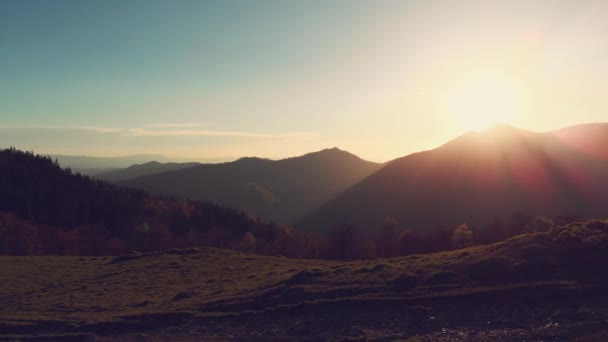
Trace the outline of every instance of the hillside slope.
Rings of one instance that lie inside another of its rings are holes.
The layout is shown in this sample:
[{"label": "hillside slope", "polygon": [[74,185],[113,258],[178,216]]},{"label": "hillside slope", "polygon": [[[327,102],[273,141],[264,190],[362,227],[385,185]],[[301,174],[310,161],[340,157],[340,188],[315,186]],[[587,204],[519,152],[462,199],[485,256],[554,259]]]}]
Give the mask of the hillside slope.
[{"label": "hillside slope", "polygon": [[308,213],[380,168],[380,164],[365,161],[352,154],[333,148],[301,156],[276,161],[257,158],[244,158],[228,163],[203,165],[119,182],[120,185],[144,189],[153,193],[200,200],[207,200],[241,209],[253,215],[257,215],[264,219],[274,220],[285,224]]},{"label": "hillside slope", "polygon": [[128,250],[146,251],[178,246],[207,245],[236,248],[248,232],[254,248],[271,242],[289,232],[282,228],[253,219],[241,211],[207,202],[186,201],[154,197],[141,190],[124,188],[63,169],[49,158],[13,149],[0,150],[0,254],[15,254],[20,255],[39,254],[104,255],[122,253]]},{"label": "hillside slope", "polygon": [[174,249],[143,254],[130,254],[115,258],[67,257],[0,257],[4,266],[0,270],[0,297],[0,338],[52,334],[98,334],[137,339],[136,333],[145,328],[151,341],[180,336],[186,340],[208,337],[269,337],[327,339],[347,336],[356,339],[392,339],[452,331],[455,338],[429,340],[469,341],[522,340],[523,336],[530,340],[562,340],[570,334],[577,336],[607,329],[608,301],[606,294],[608,279],[602,264],[594,261],[606,259],[608,224],[604,221],[591,221],[555,228],[552,232],[520,236],[501,243],[441,253],[368,261],[342,262],[291,259],[259,256],[210,248]]},{"label": "hillside slope", "polygon": [[608,210],[608,124],[592,124],[572,127],[555,132],[536,133],[505,126],[499,126],[480,133],[468,133],[433,150],[413,154],[393,161],[377,172],[354,186],[297,223],[297,227],[310,232],[323,232],[336,224],[347,222],[357,224],[365,230],[377,229],[386,217],[395,217],[404,227],[422,231],[441,229],[451,229],[464,222],[477,227],[483,227],[492,221],[507,223],[515,213],[526,213],[532,215],[561,215],[572,214],[587,217],[606,216]]}]

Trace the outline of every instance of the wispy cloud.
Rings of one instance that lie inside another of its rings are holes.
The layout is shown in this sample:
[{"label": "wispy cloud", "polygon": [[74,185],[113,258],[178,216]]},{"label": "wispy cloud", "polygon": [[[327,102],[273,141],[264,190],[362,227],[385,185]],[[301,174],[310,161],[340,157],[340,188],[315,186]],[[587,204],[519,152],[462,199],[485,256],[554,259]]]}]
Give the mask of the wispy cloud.
[{"label": "wispy cloud", "polygon": [[106,133],[117,133],[127,131],[123,128],[115,127],[93,126],[64,125],[6,125],[0,124],[0,129],[9,130],[46,130],[69,131],[85,131],[105,134]]},{"label": "wispy cloud", "polygon": [[299,132],[276,134],[257,133],[240,131],[205,130],[196,130],[192,129],[188,130],[166,130],[154,129],[154,130],[142,128],[133,128],[128,130],[130,134],[135,136],[156,137],[235,137],[261,139],[274,139],[313,138],[319,135],[318,134],[309,132]]},{"label": "wispy cloud", "polygon": [[153,123],[131,128],[79,125],[8,125],[0,124],[0,130],[41,130],[64,131],[81,131],[102,134],[121,134],[125,136],[144,137],[227,137],[257,139],[282,140],[298,140],[313,139],[319,135],[311,132],[296,132],[272,134],[241,131],[232,131],[201,129],[197,127],[207,126],[210,124],[202,123]]},{"label": "wispy cloud", "polygon": [[205,126],[209,126],[211,124],[198,122],[176,123],[174,122],[172,123],[152,123],[144,125],[143,128],[192,128]]}]

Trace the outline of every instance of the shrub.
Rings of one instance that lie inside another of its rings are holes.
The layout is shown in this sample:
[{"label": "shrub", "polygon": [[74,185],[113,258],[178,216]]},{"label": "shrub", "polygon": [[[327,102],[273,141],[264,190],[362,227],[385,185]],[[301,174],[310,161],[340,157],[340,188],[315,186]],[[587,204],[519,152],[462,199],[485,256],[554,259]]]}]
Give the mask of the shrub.
[{"label": "shrub", "polygon": [[554,222],[550,219],[549,218],[540,216],[541,217],[537,217],[525,226],[524,231],[527,233],[547,232],[550,231],[554,226]]},{"label": "shrub", "polygon": [[592,220],[584,222],[573,222],[568,224],[555,227],[552,231],[556,244],[567,251],[574,252],[587,253],[600,252],[605,251],[608,246],[608,221],[602,220]]},{"label": "shrub", "polygon": [[457,227],[453,234],[452,239],[453,247],[457,249],[469,247],[473,244],[473,233],[469,228],[467,224],[462,224]]}]

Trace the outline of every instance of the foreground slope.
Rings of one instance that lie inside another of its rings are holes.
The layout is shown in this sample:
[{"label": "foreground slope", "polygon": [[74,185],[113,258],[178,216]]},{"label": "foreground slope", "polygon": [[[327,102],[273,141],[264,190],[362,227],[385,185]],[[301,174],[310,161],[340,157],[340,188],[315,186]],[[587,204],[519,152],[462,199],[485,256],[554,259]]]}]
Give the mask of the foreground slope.
[{"label": "foreground slope", "polygon": [[208,200],[244,210],[251,214],[283,223],[287,223],[311,211],[377,170],[381,165],[365,161],[352,154],[333,148],[301,156],[276,161],[257,158],[243,158],[235,162],[201,165],[195,167],[132,179],[118,183],[122,185],[144,189],[153,193],[200,200]]},{"label": "foreground slope", "polygon": [[418,334],[429,336],[452,330],[457,338],[445,340],[476,340],[466,334],[488,335],[487,342],[498,339],[494,334],[531,339],[587,334],[607,330],[608,310],[608,276],[599,262],[608,256],[608,222],[592,221],[554,228],[553,232],[519,236],[501,243],[441,253],[370,261],[342,262],[291,259],[259,256],[210,248],[175,249],[143,254],[130,254],[115,258],[71,257],[1,257],[0,277],[0,337],[72,334],[79,336],[94,334],[118,339],[142,337],[134,333],[145,331],[150,340],[181,336],[185,338],[265,336],[328,339],[341,336],[360,338],[402,338]]},{"label": "foreground slope", "polygon": [[335,224],[354,223],[366,230],[375,229],[388,217],[395,217],[404,227],[422,231],[453,228],[464,222],[481,229],[491,222],[508,223],[514,213],[526,213],[532,215],[576,215],[584,217],[605,216],[608,210],[608,124],[591,124],[572,127],[555,132],[537,133],[505,126],[499,126],[480,133],[468,133],[433,150],[417,153],[393,161],[377,172],[356,185],[299,222],[296,226],[308,231],[324,232]]}]

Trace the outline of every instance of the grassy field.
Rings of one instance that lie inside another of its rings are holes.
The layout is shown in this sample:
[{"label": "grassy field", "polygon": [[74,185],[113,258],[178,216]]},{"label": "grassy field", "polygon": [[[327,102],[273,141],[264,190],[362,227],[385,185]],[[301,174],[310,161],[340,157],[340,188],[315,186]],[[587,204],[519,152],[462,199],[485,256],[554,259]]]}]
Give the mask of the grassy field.
[{"label": "grassy field", "polygon": [[95,335],[100,340],[119,340],[146,336],[145,340],[161,340],[170,335],[173,340],[197,336],[230,338],[234,337],[317,338],[323,340],[333,336],[367,339],[413,338],[419,340],[457,340],[474,332],[479,340],[500,340],[501,333],[506,336],[537,333],[541,336],[578,336],[584,327],[585,334],[603,334],[608,315],[603,264],[581,267],[563,261],[564,255],[554,244],[551,233],[523,235],[501,243],[441,253],[368,261],[344,262],[293,259],[259,256],[211,248],[176,249],[144,254],[135,253],[118,257],[0,257],[0,340],[86,340]]}]

